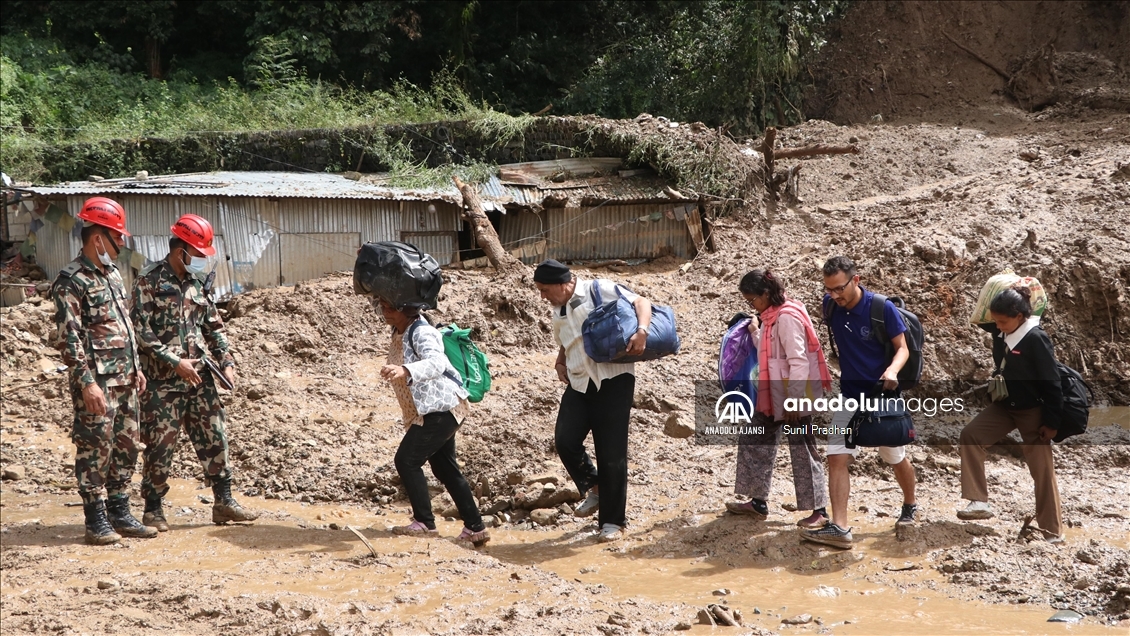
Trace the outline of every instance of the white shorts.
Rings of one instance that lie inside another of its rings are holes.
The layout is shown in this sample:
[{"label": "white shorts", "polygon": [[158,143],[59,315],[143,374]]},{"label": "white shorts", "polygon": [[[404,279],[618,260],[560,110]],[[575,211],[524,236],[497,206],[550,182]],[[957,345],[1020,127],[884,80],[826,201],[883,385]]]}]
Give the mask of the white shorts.
[{"label": "white shorts", "polygon": [[[857,447],[853,449],[846,448],[844,435],[833,434],[828,436],[826,451],[827,456],[848,454],[854,457],[857,456],[862,447]],[[906,456],[905,446],[893,447],[882,447],[877,447],[880,457],[887,463],[892,465],[899,464]],[[839,410],[834,413],[831,423],[831,427],[847,427],[855,411]]]}]

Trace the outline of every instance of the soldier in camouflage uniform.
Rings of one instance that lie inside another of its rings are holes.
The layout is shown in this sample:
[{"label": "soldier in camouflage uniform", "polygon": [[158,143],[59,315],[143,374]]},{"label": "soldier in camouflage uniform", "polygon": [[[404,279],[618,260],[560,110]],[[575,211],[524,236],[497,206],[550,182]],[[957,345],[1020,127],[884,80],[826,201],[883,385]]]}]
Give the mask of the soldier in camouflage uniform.
[{"label": "soldier in camouflage uniform", "polygon": [[130,323],[124,285],[114,263],[125,241],[125,211],[116,201],[97,196],[86,201],[77,217],[85,222],[81,232],[83,246],[80,255],[60,271],[50,290],[55,303],[58,339],[56,343],[70,369],[69,385],[75,412],[71,438],[76,446],[75,473],[85,513],[85,542],[96,545],[116,544],[122,536],[151,538],[158,532],[139,523],[130,513],[128,491],[139,449],[138,392],[145,390],[146,380],[140,367],[134,330]]},{"label": "soldier in camouflage uniform", "polygon": [[208,257],[214,255],[212,226],[202,217],[190,214],[180,217],[171,229],[170,252],[166,258],[145,268],[135,281],[133,316],[142,353],[141,364],[149,380],[149,389],[143,396],[141,432],[145,444],[142,489],[145,504],[144,523],[163,532],[169,529],[161,503],[169,488],[167,483],[178,436],[183,426],[203,467],[205,479],[214,492],[212,519],[217,524],[255,520],[259,514],[243,509],[231,496],[231,469],[224,425],[225,413],[216,386],[217,380],[202,362],[208,358],[232,387],[235,383],[234,362],[229,352],[222,320],[201,279]]}]

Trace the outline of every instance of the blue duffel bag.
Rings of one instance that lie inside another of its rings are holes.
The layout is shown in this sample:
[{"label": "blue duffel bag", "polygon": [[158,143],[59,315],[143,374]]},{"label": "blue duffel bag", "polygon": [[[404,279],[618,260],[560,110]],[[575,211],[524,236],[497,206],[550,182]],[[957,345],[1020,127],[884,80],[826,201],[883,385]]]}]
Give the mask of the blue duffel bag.
[{"label": "blue duffel bag", "polygon": [[598,282],[594,280],[591,287],[592,300],[595,308],[585,320],[582,326],[582,336],[586,354],[596,362],[632,363],[654,360],[678,352],[681,343],[676,331],[674,313],[670,306],[652,304],[652,316],[644,353],[627,356],[626,351],[629,339],[639,330],[634,306],[616,288],[617,296],[615,302],[603,303]]}]

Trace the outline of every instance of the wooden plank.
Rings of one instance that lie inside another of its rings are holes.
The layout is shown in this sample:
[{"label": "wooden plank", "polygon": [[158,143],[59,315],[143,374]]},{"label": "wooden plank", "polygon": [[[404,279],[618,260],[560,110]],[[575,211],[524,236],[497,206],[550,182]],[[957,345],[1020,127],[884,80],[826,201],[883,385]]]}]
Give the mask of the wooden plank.
[{"label": "wooden plank", "polygon": [[[527,177],[548,178],[563,172],[576,176],[582,176],[592,174],[596,172],[609,173],[617,171],[622,166],[622,159],[617,157],[608,157],[604,158],[571,158],[555,160],[507,164],[499,166],[500,174],[500,179],[511,180],[514,174],[523,174]],[[503,177],[504,171],[507,176]]]},{"label": "wooden plank", "polygon": [[703,235],[701,217],[697,206],[693,206],[688,209],[685,219],[686,224],[697,252],[702,252],[705,245],[705,240]]}]

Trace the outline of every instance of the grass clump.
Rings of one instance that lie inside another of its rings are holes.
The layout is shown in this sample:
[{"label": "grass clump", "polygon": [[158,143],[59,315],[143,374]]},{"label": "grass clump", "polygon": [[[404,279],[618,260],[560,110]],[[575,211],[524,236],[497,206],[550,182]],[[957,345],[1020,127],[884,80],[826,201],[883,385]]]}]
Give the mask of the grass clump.
[{"label": "grass clump", "polygon": [[[260,64],[254,88],[245,87],[232,79],[203,85],[190,76],[158,80],[120,72],[96,63],[74,64],[64,52],[36,42],[4,36],[0,62],[0,150],[4,170],[16,179],[34,181],[46,174],[42,158],[47,147],[73,143],[99,143],[113,140],[176,139],[203,133],[236,133],[304,129],[338,129],[457,120],[469,121],[507,141],[521,134],[532,118],[507,116],[471,99],[448,71],[437,75],[428,91],[402,80],[385,91],[364,91],[311,79],[288,64],[284,53],[274,52],[270,64]],[[378,139],[366,141],[366,146],[409,181],[424,179],[421,166],[412,162],[407,149]],[[475,174],[481,167],[467,169],[467,174]]]}]

